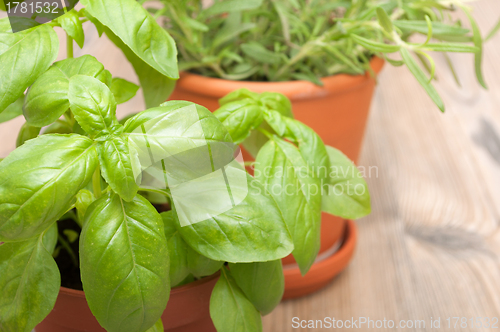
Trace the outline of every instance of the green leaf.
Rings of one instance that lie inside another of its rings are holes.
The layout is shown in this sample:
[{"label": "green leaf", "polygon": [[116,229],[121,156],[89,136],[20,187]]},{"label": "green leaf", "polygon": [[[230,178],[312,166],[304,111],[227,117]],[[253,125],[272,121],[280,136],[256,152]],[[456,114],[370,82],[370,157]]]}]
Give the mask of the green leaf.
[{"label": "green leaf", "polygon": [[264,262],[229,264],[231,274],[239,287],[254,306],[264,315],[271,313],[280,303],[284,293],[285,282],[281,260]]},{"label": "green leaf", "polygon": [[76,199],[76,201],[75,206],[77,211],[78,221],[78,222],[81,228],[83,225],[84,217],[86,212],[88,208],[95,200],[94,194],[90,191],[85,189],[83,189],[77,194]]},{"label": "green leaf", "polygon": [[220,277],[215,286],[210,299],[210,315],[215,326],[218,332],[262,332],[262,323],[260,314],[238,286],[226,268],[222,268]]},{"label": "green leaf", "polygon": [[259,127],[263,120],[263,114],[259,105],[251,99],[243,99],[245,100],[234,101],[230,103],[227,103],[220,107],[214,114],[222,123],[226,128],[231,136],[235,144],[240,144],[250,135],[251,131]]},{"label": "green leaf", "polygon": [[283,116],[277,112],[265,112],[265,119],[277,133],[282,126],[283,128],[282,137],[296,144],[307,165],[311,169],[313,176],[319,178],[321,182],[327,179],[327,172],[329,165],[329,160],[325,145],[322,140],[316,132],[298,120]]},{"label": "green leaf", "polygon": [[213,42],[211,47],[215,49],[215,48],[228,42],[239,36],[243,33],[251,30],[256,27],[256,24],[247,22],[248,23],[241,23],[241,22],[235,26],[231,25],[226,25],[218,31],[214,38]]},{"label": "green leaf", "polygon": [[465,6],[459,5],[467,16],[471,25],[473,34],[473,39],[474,45],[479,49],[475,54],[475,70],[477,79],[480,84],[487,90],[487,86],[484,79],[482,70],[483,50],[483,40],[480,29],[471,13]]},{"label": "green leaf", "polygon": [[12,153],[0,163],[0,241],[19,241],[28,239],[43,232],[69,209],[74,202],[74,198],[78,191],[85,187],[90,180],[97,165],[97,158],[93,142],[88,138],[76,135],[44,135],[27,142]]},{"label": "green leaf", "polygon": [[74,243],[78,238],[79,237],[79,233],[71,229],[64,229],[63,231],[64,235],[69,239],[67,240],[71,243]]},{"label": "green leaf", "polygon": [[[467,29],[462,27],[449,25],[441,22],[432,22],[432,31],[434,37],[449,36],[461,36],[465,35],[470,31]],[[427,35],[429,29],[426,21],[398,20],[393,22],[394,25],[402,30],[407,33],[416,32]]]},{"label": "green leaf", "polygon": [[357,43],[365,48],[374,52],[389,53],[391,53],[399,51],[401,47],[400,45],[393,45],[376,42],[362,37],[354,34],[350,34],[349,36]]},{"label": "green leaf", "polygon": [[[280,93],[268,92],[261,93],[260,95],[249,91],[245,89],[241,89],[227,95],[227,96],[220,100],[221,106],[224,102],[228,102],[232,99],[239,99],[248,97],[257,100],[261,104],[269,111],[275,111],[286,117],[293,119],[292,106],[290,101],[287,97]],[[250,135],[243,143],[243,145],[248,152],[255,158],[260,149],[269,139],[262,133],[254,130]],[[261,128],[269,132],[274,133],[273,129],[265,121],[261,126]]]},{"label": "green leaf", "polygon": [[258,100],[259,96],[259,94],[255,92],[253,92],[245,88],[243,88],[231,92],[219,100],[219,104],[222,106],[226,105],[225,104],[240,100],[249,98],[251,99]]},{"label": "green leaf", "polygon": [[172,79],[158,71],[140,58],[111,31],[109,29],[105,29],[107,36],[116,46],[122,50],[127,59],[132,65],[138,77],[143,93],[147,109],[148,108],[156,107],[167,100],[175,87],[176,80]]},{"label": "green leaf", "polygon": [[6,108],[1,114],[0,112],[0,123],[3,123],[11,120],[23,114],[24,95],[23,95],[13,103]]},{"label": "green leaf", "polygon": [[107,0],[106,3],[96,0],[82,0],[81,2],[89,13],[112,31],[116,35],[141,59],[156,70],[165,76],[175,79],[179,77],[177,66],[177,52],[174,40],[170,36],[164,29],[160,27],[151,15],[135,0]]},{"label": "green leaf", "polygon": [[80,75],[75,75],[70,79],[68,93],[68,98],[70,106],[75,118],[83,129],[92,137],[105,138],[113,134],[119,133],[122,127],[118,122],[116,115],[116,101],[110,89],[103,83],[92,77]]},{"label": "green leaf", "polygon": [[281,61],[281,57],[277,54],[267,49],[260,44],[256,42],[249,43],[245,43],[240,45],[242,51],[249,57],[261,63],[274,64],[279,64]]},{"label": "green leaf", "polygon": [[145,332],[164,332],[164,329],[163,324],[161,318],[155,323],[156,324],[153,326],[149,329]]},{"label": "green leaf", "polygon": [[393,24],[391,20],[384,9],[380,7],[377,7],[376,10],[377,16],[379,23],[388,34],[392,34],[394,30]]},{"label": "green leaf", "polygon": [[160,213],[164,223],[165,238],[167,239],[170,262],[170,269],[169,274],[171,287],[175,287],[183,281],[189,274],[189,270],[187,262],[187,248],[188,246],[184,241],[175,227],[172,211]]},{"label": "green leaf", "polygon": [[406,48],[401,48],[400,52],[403,60],[406,65],[434,102],[439,108],[443,113],[445,109],[443,101],[434,87],[429,81],[425,74],[410,53]]},{"label": "green leaf", "polygon": [[109,193],[92,204],[87,211],[80,240],[81,278],[87,301],[92,312],[102,326],[109,332],[130,332],[145,331],[153,326],[160,318],[167,305],[170,291],[168,251],[161,218],[152,205],[145,199],[137,195],[132,202],[124,202],[117,194]]},{"label": "green leaf", "polygon": [[498,32],[500,29],[500,19],[495,26],[490,31],[485,39],[485,41],[487,41],[494,37]]},{"label": "green leaf", "polygon": [[68,110],[70,106],[68,98],[69,82],[72,77],[78,75],[83,75],[96,78],[102,82],[106,82],[108,74],[101,63],[93,57],[89,55],[84,55],[80,57],[67,59],[56,63],[33,84],[28,91],[25,102],[24,109],[24,114],[28,122],[32,125],[41,127],[49,125],[58,119]]},{"label": "green leaf", "polygon": [[78,13],[74,8],[68,12],[57,19],[57,21],[69,36],[74,39],[80,48],[83,48],[84,44],[85,38],[82,22],[80,20]]},{"label": "green leaf", "polygon": [[26,122],[27,123],[24,123],[19,132],[16,141],[16,147],[20,147],[22,145],[27,141],[35,138],[39,135],[41,128],[32,126]]},{"label": "green leaf", "polygon": [[[43,134],[66,134],[77,133],[73,130],[73,126],[72,126],[66,121],[62,121],[58,120],[43,130]],[[82,129],[82,134],[86,134],[83,131]]]},{"label": "green leaf", "polygon": [[134,163],[147,170],[151,168],[153,173],[159,172],[160,189],[165,189],[165,182],[164,173],[176,183],[190,181],[208,174],[228,164],[234,157],[236,147],[231,141],[231,137],[225,128],[215,116],[204,107],[186,101],[169,101],[161,106],[144,111],[126,121],[125,127],[131,152],[135,156]]},{"label": "green leaf", "polygon": [[123,103],[133,98],[136,94],[139,88],[137,85],[124,79],[118,78],[113,78],[110,88],[116,100],[117,104]]},{"label": "green leaf", "polygon": [[58,240],[58,227],[57,223],[53,223],[51,227],[44,233],[43,238],[43,244],[46,249],[49,253],[53,253],[56,247]]},{"label": "green leaf", "polygon": [[464,52],[475,53],[479,51],[479,50],[480,49],[475,46],[466,45],[457,43],[429,43],[424,46],[425,49],[431,50],[429,51],[444,52]]},{"label": "green leaf", "polygon": [[53,228],[45,234],[22,242],[5,243],[0,246],[0,286],[2,293],[0,300],[0,327],[3,332],[30,332],[51,312],[59,292],[60,284],[60,276],[58,268],[51,254],[53,248],[49,247],[55,242],[50,239],[44,240],[52,236]]},{"label": "green leaf", "polygon": [[0,86],[0,113],[24,94],[24,92],[41,74],[45,72],[56,58],[59,50],[59,43],[57,35],[52,28],[46,25],[43,25],[32,30],[15,33],[0,33],[0,75],[2,82]]},{"label": "green leaf", "polygon": [[248,175],[248,194],[242,202],[228,211],[200,222],[185,226],[181,226],[179,220],[175,218],[177,228],[186,242],[199,253],[214,260],[233,262],[249,262],[275,260],[287,256],[293,249],[293,245],[281,213],[272,197],[266,192],[264,187]]},{"label": "green leaf", "polygon": [[255,177],[267,190],[271,194],[278,205],[293,239],[294,249],[292,253],[300,268],[303,275],[308,271],[314,262],[319,251],[320,245],[321,203],[321,183],[318,178],[313,177],[307,162],[295,146],[285,141],[278,139],[273,139],[264,145],[257,156],[255,167]]},{"label": "green leaf", "polygon": [[216,273],[222,266],[224,262],[212,260],[194,251],[182,238],[176,227],[172,211],[160,213],[163,219],[165,230],[165,235],[167,239],[170,261],[170,280],[172,287],[177,286],[191,274],[198,278]]},{"label": "green leaf", "polygon": [[329,174],[329,182],[322,197],[322,210],[333,215],[339,216],[346,219],[358,219],[367,215],[371,212],[370,196],[367,184],[356,166],[340,151],[327,145],[327,149],[331,164]]},{"label": "green leaf", "polygon": [[290,100],[284,95],[280,93],[270,92],[262,92],[258,97],[258,99],[262,104],[265,107],[269,110],[279,112],[283,116],[290,118],[294,118],[292,110],[292,105]]},{"label": "green leaf", "polygon": [[84,8],[82,10],[84,15],[89,19],[89,21],[93,23],[98,33],[99,37],[102,37],[102,35],[104,32],[104,27],[102,23],[100,22],[93,16]]},{"label": "green leaf", "polygon": [[209,7],[208,9],[204,11],[203,15],[207,17],[221,14],[226,13],[236,12],[254,9],[259,8],[262,4],[264,0],[229,0],[222,2],[217,2]]},{"label": "green leaf", "polygon": [[97,146],[97,150],[101,167],[102,175],[113,191],[119,194],[125,201],[129,202],[133,200],[137,193],[138,189],[132,166],[132,163],[128,147],[126,141],[121,137],[110,137],[109,139],[103,142],[99,142]]}]

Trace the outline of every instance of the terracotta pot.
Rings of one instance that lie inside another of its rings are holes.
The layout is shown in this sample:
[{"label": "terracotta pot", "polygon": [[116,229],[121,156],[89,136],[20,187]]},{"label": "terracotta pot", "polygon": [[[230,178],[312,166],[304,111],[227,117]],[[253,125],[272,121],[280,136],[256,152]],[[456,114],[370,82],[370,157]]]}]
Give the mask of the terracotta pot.
[{"label": "terracotta pot", "polygon": [[[193,331],[216,332],[216,330],[212,323],[209,312],[209,305],[211,293],[219,276],[218,273],[211,276],[183,286],[172,289],[169,301],[166,309],[162,317],[165,331],[174,332],[189,332]],[[55,306],[51,313],[35,329],[36,332],[105,332],[91,312],[87,304],[85,297],[84,292],[61,287]]]},{"label": "terracotta pot", "polygon": [[301,275],[300,271],[296,265],[284,265],[285,285],[285,291],[283,299],[287,299],[299,297],[315,292],[326,286],[331,280],[347,267],[354,253],[357,240],[357,231],[356,224],[352,221],[347,221],[346,225],[344,241],[340,249],[331,255],[319,256],[317,260],[309,271],[305,276]]}]

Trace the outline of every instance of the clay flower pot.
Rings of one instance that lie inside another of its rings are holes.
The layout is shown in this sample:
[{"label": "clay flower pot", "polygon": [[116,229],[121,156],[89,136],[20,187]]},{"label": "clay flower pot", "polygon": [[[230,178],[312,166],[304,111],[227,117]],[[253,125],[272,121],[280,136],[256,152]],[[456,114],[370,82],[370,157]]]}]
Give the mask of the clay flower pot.
[{"label": "clay flower pot", "polygon": [[[316,131],[321,137],[326,145],[330,145],[340,150],[356,163],[360,152],[371,102],[373,96],[376,80],[369,73],[354,76],[343,74],[327,77],[322,79],[324,85],[321,87],[307,81],[269,82],[233,81],[215,78],[211,78],[189,73],[183,72],[170,99],[175,100],[185,100],[201,104],[213,112],[219,107],[218,100],[234,90],[245,88],[255,92],[279,92],[285,95],[291,100],[295,117]],[[346,231],[346,223],[343,219],[323,213],[322,215],[320,259],[326,255],[337,255],[336,251],[344,241],[343,236]],[[382,59],[374,57],[370,64],[374,72],[378,74],[385,63]],[[295,266],[293,256],[282,259],[286,270],[291,266]],[[334,267],[325,273],[332,279],[338,272],[332,273],[338,268]],[[286,286],[285,297],[290,297],[288,292],[290,281],[286,277]],[[244,160],[248,161],[252,158],[243,151]],[[298,296],[307,294],[307,292],[293,292]],[[304,285],[307,290],[311,288]]]},{"label": "clay flower pot", "polygon": [[[209,308],[210,296],[219,276],[218,273],[208,277],[204,278],[186,285],[178,287],[172,289],[167,307],[162,317],[165,331],[174,332],[184,332],[197,331],[216,332],[210,317]],[[106,332],[99,324],[91,312],[87,304],[85,297],[84,292],[61,287],[55,306],[51,313],[35,329],[36,332]]]}]

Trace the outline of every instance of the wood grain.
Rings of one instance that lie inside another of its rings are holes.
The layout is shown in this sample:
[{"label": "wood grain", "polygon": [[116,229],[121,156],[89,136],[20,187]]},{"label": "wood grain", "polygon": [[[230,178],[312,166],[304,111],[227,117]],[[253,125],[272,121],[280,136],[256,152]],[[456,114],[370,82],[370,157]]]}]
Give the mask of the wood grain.
[{"label": "wood grain", "polygon": [[[292,317],[311,320],[333,317],[344,320],[366,316],[373,320],[425,320],[427,327],[383,329],[376,330],[427,331],[496,331],[492,328],[444,328],[447,317],[500,317],[500,61],[500,35],[486,43],[484,58],[485,77],[490,90],[482,90],[474,78],[472,57],[468,55],[452,55],[463,88],[456,86],[442,59],[438,61],[438,88],[448,109],[444,115],[440,113],[406,69],[386,66],[380,78],[371,113],[360,165],[377,166],[379,175],[368,178],[373,202],[373,214],[359,221],[359,243],[355,257],[348,269],[318,293],[299,299],[284,302],[271,314],[264,318],[264,332],[292,332]],[[96,32],[88,28],[85,48],[75,54],[92,53],[115,75],[137,81],[130,66],[114,47],[97,39]],[[483,32],[489,31],[500,15],[500,0],[481,0],[473,4],[475,15]],[[23,119],[16,120],[0,125],[0,158],[14,148],[15,137]],[[138,97],[119,108],[122,115],[142,109],[142,98]],[[429,322],[430,317],[441,318],[441,329],[430,329]],[[374,330],[365,326],[360,331]]]}]

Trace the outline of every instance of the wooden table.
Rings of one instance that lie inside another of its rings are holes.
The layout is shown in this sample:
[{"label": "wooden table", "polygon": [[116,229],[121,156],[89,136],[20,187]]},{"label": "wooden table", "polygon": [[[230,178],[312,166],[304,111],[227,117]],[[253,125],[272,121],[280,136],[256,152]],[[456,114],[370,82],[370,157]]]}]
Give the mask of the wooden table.
[{"label": "wooden table", "polygon": [[[448,109],[444,115],[440,113],[406,69],[387,66],[381,75],[370,118],[360,166],[377,166],[378,172],[368,179],[373,205],[373,214],[359,221],[359,243],[355,257],[348,269],[322,291],[304,298],[284,302],[271,314],[264,318],[264,331],[275,332],[293,331],[292,319],[314,320],[330,317],[347,321],[364,317],[374,320],[394,320],[397,327],[401,320],[425,320],[425,326],[410,328],[381,328],[375,330],[427,331],[496,331],[492,328],[472,328],[470,318],[481,317],[500,317],[500,110],[500,35],[486,43],[484,58],[485,75],[490,91],[482,90],[474,78],[472,57],[468,55],[452,55],[463,88],[456,86],[442,59],[438,56],[438,88]],[[131,68],[117,50],[97,38],[91,28],[87,33],[87,42],[83,51],[75,54],[92,53],[115,75],[136,80]],[[492,27],[500,15],[500,0],[481,0],[474,4],[476,17],[484,34]],[[17,119],[0,126],[0,158],[13,149],[17,130],[24,120]],[[142,97],[137,97],[119,108],[121,115],[142,109]],[[467,317],[469,328],[455,328],[453,317]],[[441,329],[430,327],[430,318],[441,320]],[[359,331],[374,330],[364,325]],[[450,317],[452,328],[446,328]]]}]

